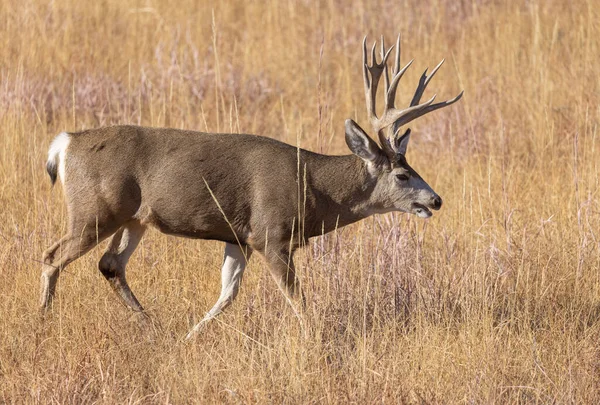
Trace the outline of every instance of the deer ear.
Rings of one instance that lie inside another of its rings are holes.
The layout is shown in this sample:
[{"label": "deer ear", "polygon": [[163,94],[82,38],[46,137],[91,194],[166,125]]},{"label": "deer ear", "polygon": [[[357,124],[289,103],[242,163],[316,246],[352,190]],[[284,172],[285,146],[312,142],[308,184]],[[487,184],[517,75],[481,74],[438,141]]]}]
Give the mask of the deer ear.
[{"label": "deer ear", "polygon": [[378,160],[382,152],[378,145],[372,140],[358,124],[351,119],[347,119],[345,122],[345,140],[350,150],[357,156],[366,161],[374,163]]},{"label": "deer ear", "polygon": [[395,149],[396,153],[403,155],[405,155],[407,150],[407,146],[410,139],[411,130],[409,127],[401,137],[397,139],[395,143],[396,145]]}]

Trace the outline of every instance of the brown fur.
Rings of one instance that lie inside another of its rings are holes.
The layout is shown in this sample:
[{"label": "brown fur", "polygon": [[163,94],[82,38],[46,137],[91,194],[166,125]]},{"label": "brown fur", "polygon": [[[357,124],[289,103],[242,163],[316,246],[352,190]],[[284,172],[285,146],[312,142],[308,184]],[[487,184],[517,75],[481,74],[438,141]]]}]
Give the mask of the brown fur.
[{"label": "brown fur", "polygon": [[[192,238],[220,240],[261,253],[269,263],[272,274],[288,298],[296,297],[299,289],[294,273],[292,256],[301,241],[357,221],[374,213],[406,208],[394,206],[399,201],[416,201],[424,189],[427,205],[434,194],[418,175],[415,184],[402,186],[396,184],[392,165],[373,141],[354,123],[349,121],[358,132],[349,134],[349,144],[359,156],[362,143],[368,140],[377,164],[354,155],[338,156],[319,155],[266,137],[242,134],[212,134],[173,129],[126,126],[107,127],[68,134],[70,141],[65,154],[64,185],[69,217],[68,234],[44,253],[41,305],[45,309],[51,301],[60,270],[104,239],[114,234],[110,245],[99,264],[100,270],[127,305],[138,312],[143,309],[129,288],[125,278],[125,264],[148,226],[155,227],[164,233]],[[48,173],[56,175],[56,161]]]},{"label": "brown fur", "polygon": [[[65,165],[63,182],[68,208],[68,234],[44,252],[41,291],[41,306],[45,310],[51,302],[60,270],[114,233],[107,250],[99,262],[99,268],[119,297],[128,307],[143,314],[143,308],[127,284],[124,267],[149,225],[164,233],[192,238],[221,240],[231,245],[239,244],[245,253],[245,259],[235,258],[223,268],[226,294],[188,336],[198,331],[203,323],[215,316],[235,298],[247,259],[254,250],[266,259],[274,279],[290,301],[302,296],[294,271],[293,254],[302,241],[357,221],[372,214],[398,210],[424,216],[432,215],[428,209],[439,209],[442,201],[409,165],[403,155],[391,159],[353,120],[346,120],[346,141],[354,154],[343,156],[319,155],[269,138],[243,134],[212,134],[173,129],[115,126],[68,134],[69,143],[64,152],[64,163],[53,154],[48,163],[51,178],[55,176],[61,163]],[[404,151],[409,140],[408,131],[401,144]],[[232,266],[238,266],[239,272],[233,276]]]},{"label": "brown fur", "polygon": [[[66,161],[65,188],[73,231],[80,232],[87,225],[99,226],[99,233],[109,232],[134,219],[157,228],[163,233],[196,238],[246,244],[251,236],[253,249],[261,251],[265,244],[267,234],[272,238],[280,238],[288,246],[293,226],[298,227],[299,201],[306,238],[331,231],[336,225],[343,226],[367,216],[360,210],[369,204],[369,181],[363,161],[354,155],[340,156],[325,156],[300,149],[300,187],[297,182],[298,175],[297,148],[266,137],[241,134],[210,134],[171,129],[116,126],[72,134]],[[304,178],[309,185],[304,196]]]}]

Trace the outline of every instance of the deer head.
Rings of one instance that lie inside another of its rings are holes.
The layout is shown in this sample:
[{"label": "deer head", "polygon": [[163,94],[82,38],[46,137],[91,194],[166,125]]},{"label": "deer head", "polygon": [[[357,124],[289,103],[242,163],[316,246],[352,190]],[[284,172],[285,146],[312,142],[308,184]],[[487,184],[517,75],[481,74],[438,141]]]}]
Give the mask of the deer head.
[{"label": "deer head", "polygon": [[[363,74],[367,112],[373,130],[379,138],[380,146],[353,120],[347,120],[345,128],[346,142],[351,151],[365,161],[367,168],[374,183],[372,189],[373,213],[396,211],[411,213],[426,219],[432,215],[431,210],[440,210],[443,201],[409,164],[406,159],[407,146],[410,138],[410,128],[400,135],[400,127],[429,112],[454,104],[462,97],[463,91],[451,100],[434,104],[435,96],[425,102],[420,103],[423,92],[431,79],[444,62],[443,59],[428,76],[426,69],[422,75],[409,107],[400,110],[395,107],[396,90],[400,80],[413,61],[400,68],[400,36],[398,36],[391,80],[389,79],[387,61],[394,46],[386,51],[383,36],[381,40],[381,63],[376,62],[376,41],[373,45],[371,52],[371,65],[368,64],[366,38],[363,42]],[[385,87],[384,102],[384,110],[380,117],[376,113],[376,96],[378,84],[383,73]]]}]

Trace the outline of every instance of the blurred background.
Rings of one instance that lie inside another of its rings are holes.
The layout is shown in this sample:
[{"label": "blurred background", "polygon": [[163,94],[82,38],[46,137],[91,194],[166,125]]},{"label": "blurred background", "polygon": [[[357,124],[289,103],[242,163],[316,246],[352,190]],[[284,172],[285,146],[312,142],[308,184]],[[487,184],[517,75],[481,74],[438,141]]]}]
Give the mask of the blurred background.
[{"label": "blurred background", "polygon": [[[0,402],[13,403],[266,403],[600,403],[599,320],[600,316],[599,87],[600,16],[596,2],[558,0],[384,1],[142,1],[6,0],[0,3],[0,374]],[[298,273],[307,297],[304,333],[257,255],[250,263],[241,292],[232,308],[191,343],[181,342],[186,332],[212,306],[219,294],[222,243],[166,237],[149,231],[127,267],[131,287],[157,324],[151,336],[142,333],[115,297],[96,267],[103,250],[99,247],[67,268],[61,277],[53,310],[42,322],[37,308],[41,253],[65,232],[66,214],[61,187],[51,189],[44,165],[49,143],[57,133],[114,124],[132,124],[264,135],[323,154],[346,154],[342,122],[351,117],[368,130],[363,90],[361,44],[364,36],[391,44],[402,33],[402,63],[416,59],[399,86],[397,106],[408,105],[423,70],[447,59],[424,95],[448,99],[465,89],[461,102],[415,121],[407,160],[444,199],[444,208],[427,221],[402,214],[376,216],[312,241],[297,254]]]}]

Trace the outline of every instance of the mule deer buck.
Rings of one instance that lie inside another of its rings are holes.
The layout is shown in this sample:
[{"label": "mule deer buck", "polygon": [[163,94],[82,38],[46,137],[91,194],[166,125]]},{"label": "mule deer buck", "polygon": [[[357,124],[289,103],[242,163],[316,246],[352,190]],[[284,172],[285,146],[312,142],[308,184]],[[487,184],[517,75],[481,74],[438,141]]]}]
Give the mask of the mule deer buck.
[{"label": "mule deer buck", "polygon": [[[394,106],[398,83],[412,62],[400,68],[400,36],[397,41],[390,81],[387,64],[392,48],[387,50],[381,38],[381,63],[376,60],[376,42],[371,51],[371,66],[367,62],[366,36],[363,45],[363,70],[367,112],[373,131],[379,138],[379,145],[352,119],[345,121],[345,140],[352,154],[343,156],[327,156],[305,150],[265,137],[243,134],[216,134],[164,128],[149,128],[125,125],[108,127],[58,135],[50,145],[47,170],[54,185],[58,176],[62,184],[68,209],[68,233],[44,252],[41,280],[41,306],[44,311],[50,305],[60,271],[106,238],[113,236],[99,263],[99,269],[124,304],[132,310],[143,314],[144,309],[128,286],[124,268],[149,225],[166,234],[226,242],[221,273],[222,290],[216,304],[189,333],[189,338],[232,303],[238,292],[246,265],[254,251],[264,257],[279,288],[290,302],[302,296],[294,270],[293,253],[308,238],[326,233],[377,213],[400,211],[426,218],[441,207],[443,201],[409,165],[405,157],[411,129],[399,136],[400,127],[429,112],[451,105],[460,99],[463,93],[448,101],[434,104],[435,96],[421,104],[421,98],[428,84],[443,62],[437,65],[428,76],[426,69],[421,77],[409,107],[400,110]],[[385,83],[384,109],[380,117],[376,113],[376,93],[382,74]]]}]

